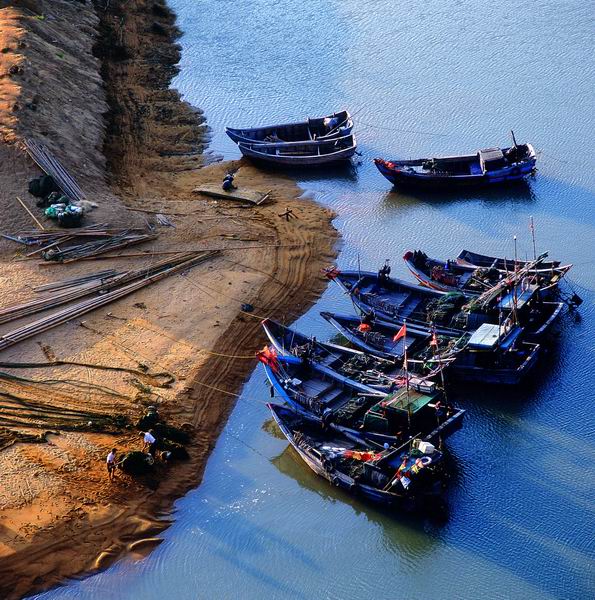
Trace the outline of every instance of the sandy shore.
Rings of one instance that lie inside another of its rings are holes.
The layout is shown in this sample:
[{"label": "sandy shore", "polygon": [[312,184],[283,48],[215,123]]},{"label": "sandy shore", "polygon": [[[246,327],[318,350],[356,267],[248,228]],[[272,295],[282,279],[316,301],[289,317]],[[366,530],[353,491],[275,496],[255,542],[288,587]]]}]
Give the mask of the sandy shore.
[{"label": "sandy shore", "polygon": [[[226,249],[219,257],[3,351],[1,362],[46,362],[50,358],[130,370],[117,371],[70,365],[28,369],[3,368],[0,377],[0,572],[0,597],[15,598],[54,585],[66,577],[105,566],[125,551],[144,552],[156,543],[153,538],[167,526],[172,501],[199,483],[207,460],[245,378],[255,368],[254,351],[264,343],[259,324],[262,315],[292,320],[307,308],[326,285],[319,269],[333,260],[336,237],[328,210],[300,197],[300,191],[291,179],[262,171],[245,162],[224,165],[205,153],[209,133],[200,112],[185,104],[169,85],[179,58],[174,18],[163,2],[136,0],[106,3],[28,0],[0,9],[0,204],[5,234],[33,228],[31,218],[16,201],[17,195],[41,218],[26,183],[40,172],[22,150],[21,141],[29,136],[47,145],[79,181],[84,191],[99,207],[88,216],[88,223],[110,222],[115,227],[155,220],[151,211],[165,212],[176,227],[158,227],[159,239],[121,254],[152,251],[154,255],[48,266],[35,260],[21,260],[22,249],[9,241],[1,241],[0,306],[34,297],[31,286],[109,268],[137,268],[163,256],[156,253],[201,248]],[[74,409],[137,418],[147,404],[157,404],[169,422],[193,428],[189,460],[163,468],[149,486],[120,474],[112,484],[105,475],[104,458],[109,448],[140,449],[138,433],[132,429],[102,433],[60,427],[58,420],[41,421],[40,414],[63,415]],[[203,183],[219,183],[227,170],[240,167],[235,180],[241,189],[271,190],[271,203],[251,209],[197,195],[191,190]],[[48,431],[44,443],[23,443],[23,433],[32,437]],[[0,336],[21,325],[22,321],[0,324]],[[298,218],[288,222],[279,216],[288,206]],[[241,303],[253,304],[254,313],[242,313]],[[34,403],[35,410],[23,410],[22,398]],[[157,374],[165,372],[174,374],[173,384]],[[5,377],[3,373],[18,374],[20,381]]]}]

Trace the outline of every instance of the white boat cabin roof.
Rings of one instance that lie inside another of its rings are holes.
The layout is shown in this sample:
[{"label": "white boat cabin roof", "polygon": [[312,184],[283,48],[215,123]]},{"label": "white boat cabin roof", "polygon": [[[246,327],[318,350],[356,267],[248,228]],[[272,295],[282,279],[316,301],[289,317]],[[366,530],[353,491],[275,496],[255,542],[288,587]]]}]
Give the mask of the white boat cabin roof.
[{"label": "white boat cabin roof", "polygon": [[479,156],[482,161],[487,162],[498,160],[502,160],[504,158],[504,154],[500,148],[489,148],[487,149],[483,149],[479,151]]}]

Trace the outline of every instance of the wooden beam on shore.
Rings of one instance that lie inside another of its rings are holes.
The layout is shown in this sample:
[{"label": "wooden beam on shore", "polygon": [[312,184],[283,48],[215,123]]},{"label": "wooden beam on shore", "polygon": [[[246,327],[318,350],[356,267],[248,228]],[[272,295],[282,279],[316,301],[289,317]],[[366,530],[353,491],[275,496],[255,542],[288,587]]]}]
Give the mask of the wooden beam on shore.
[{"label": "wooden beam on shore", "polygon": [[272,189],[267,192],[263,192],[248,189],[240,191],[236,190],[229,192],[223,190],[219,187],[214,185],[204,185],[201,187],[193,189],[193,193],[197,193],[218,199],[234,200],[247,202],[251,205],[256,206],[261,204],[270,196]]}]

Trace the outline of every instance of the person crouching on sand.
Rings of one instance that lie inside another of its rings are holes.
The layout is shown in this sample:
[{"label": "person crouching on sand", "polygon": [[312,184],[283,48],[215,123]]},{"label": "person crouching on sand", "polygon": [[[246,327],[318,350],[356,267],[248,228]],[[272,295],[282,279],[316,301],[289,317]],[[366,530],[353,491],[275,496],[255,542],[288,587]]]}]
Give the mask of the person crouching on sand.
[{"label": "person crouching on sand", "polygon": [[112,480],[113,478],[116,467],[116,452],[118,451],[114,447],[107,456],[106,462],[107,466],[107,470],[109,479]]},{"label": "person crouching on sand", "polygon": [[153,434],[153,430],[150,430],[146,432],[141,432],[140,435],[143,435],[144,446],[143,447],[143,452],[148,452],[154,459],[156,450],[156,439]]}]

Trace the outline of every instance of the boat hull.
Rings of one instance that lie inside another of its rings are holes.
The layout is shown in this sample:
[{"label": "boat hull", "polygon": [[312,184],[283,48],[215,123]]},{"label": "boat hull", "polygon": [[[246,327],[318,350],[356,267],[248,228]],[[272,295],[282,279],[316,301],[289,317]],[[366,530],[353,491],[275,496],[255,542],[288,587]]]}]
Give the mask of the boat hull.
[{"label": "boat hull", "polygon": [[239,143],[238,146],[242,154],[246,157],[259,162],[287,167],[307,167],[320,166],[348,161],[356,153],[356,144],[355,140],[347,147],[333,152],[317,154],[314,150],[318,148],[320,144],[311,144],[310,151],[303,154],[296,154],[282,153],[287,148],[282,146],[263,148],[259,144]]}]

